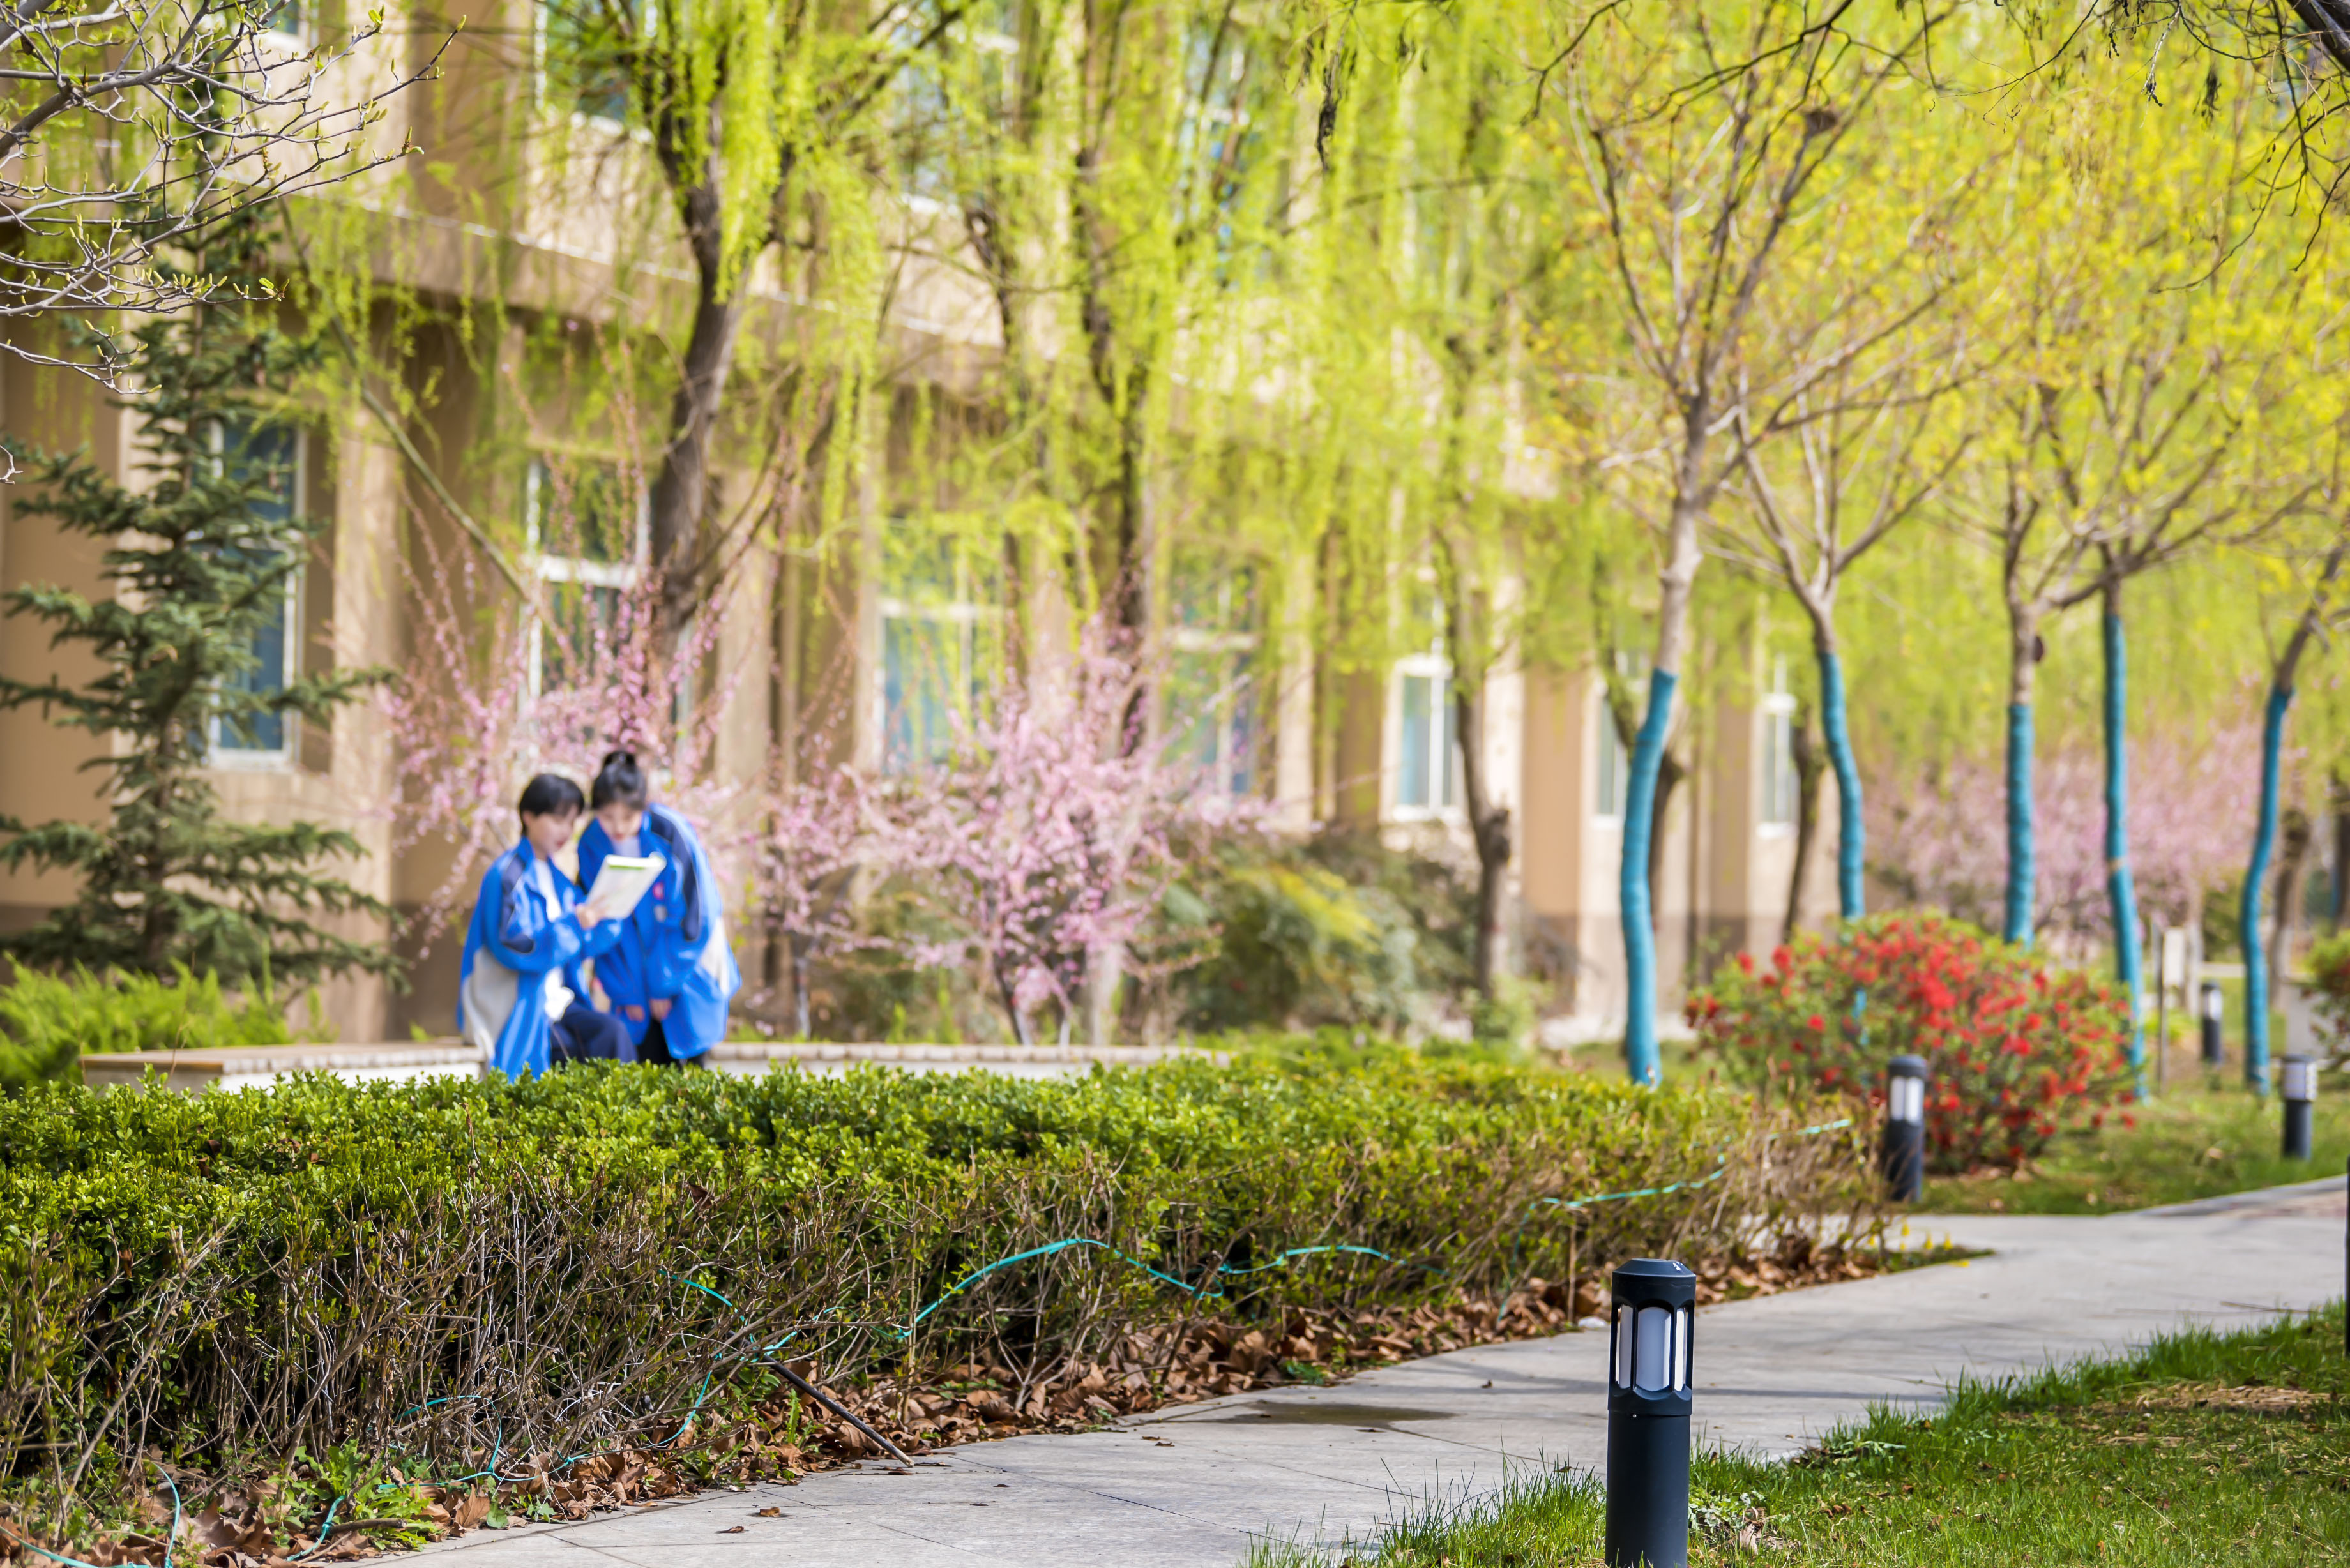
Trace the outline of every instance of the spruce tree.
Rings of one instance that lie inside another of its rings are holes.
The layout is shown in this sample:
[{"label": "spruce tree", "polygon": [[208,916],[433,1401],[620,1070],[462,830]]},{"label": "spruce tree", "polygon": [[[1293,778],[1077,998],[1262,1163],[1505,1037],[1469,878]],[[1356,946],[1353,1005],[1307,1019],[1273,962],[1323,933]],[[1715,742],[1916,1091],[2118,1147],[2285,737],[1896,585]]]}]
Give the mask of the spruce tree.
[{"label": "spruce tree", "polygon": [[26,823],[0,815],[0,867],[74,872],[78,896],[32,928],[0,937],[0,950],[20,963],[160,975],[211,972],[238,989],[396,966],[389,950],[320,929],[318,919],[389,913],[388,906],[320,867],[362,853],[351,834],[310,822],[252,824],[225,820],[205,767],[216,732],[253,733],[299,719],[318,723],[389,674],[372,668],[304,674],[279,686],[255,680],[255,641],[286,614],[288,585],[307,563],[318,524],[287,502],[292,466],[275,458],[293,421],[285,396],[311,363],[311,351],[282,331],[261,245],[250,223],[219,231],[188,265],[215,282],[209,302],[135,329],[133,394],[116,402],[139,420],[140,483],[125,483],[78,451],[62,453],[8,444],[24,471],[16,509],[104,545],[101,573],[112,594],[94,598],[58,586],[24,585],[1,598],[6,612],[47,623],[52,645],[94,654],[100,670],[80,684],[0,676],[0,709],[38,705],[55,722],[88,732],[99,754],[84,765],[105,776],[110,820]]}]

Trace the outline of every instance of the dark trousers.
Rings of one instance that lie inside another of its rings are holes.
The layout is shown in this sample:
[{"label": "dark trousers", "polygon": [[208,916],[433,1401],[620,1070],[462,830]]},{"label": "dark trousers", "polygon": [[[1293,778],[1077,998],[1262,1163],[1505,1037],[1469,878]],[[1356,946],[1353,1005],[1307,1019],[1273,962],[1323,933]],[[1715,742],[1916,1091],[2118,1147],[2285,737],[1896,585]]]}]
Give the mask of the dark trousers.
[{"label": "dark trousers", "polygon": [[671,1053],[667,1045],[663,1021],[656,1018],[649,1020],[643,1039],[637,1046],[637,1059],[642,1062],[668,1065],[680,1064]]},{"label": "dark trousers", "polygon": [[[555,1064],[589,1060],[632,1062],[641,1058],[629,1039],[627,1029],[617,1016],[598,1012],[575,999],[560,1020],[550,1024],[550,1057]],[[660,1059],[667,1060],[665,1047]]]}]

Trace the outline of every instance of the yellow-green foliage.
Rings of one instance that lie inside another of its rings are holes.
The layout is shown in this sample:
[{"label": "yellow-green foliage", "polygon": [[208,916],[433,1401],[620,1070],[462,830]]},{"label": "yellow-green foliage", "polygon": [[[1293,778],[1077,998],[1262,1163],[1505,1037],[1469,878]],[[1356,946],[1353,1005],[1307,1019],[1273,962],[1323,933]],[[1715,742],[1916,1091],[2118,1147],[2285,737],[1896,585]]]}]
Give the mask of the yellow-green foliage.
[{"label": "yellow-green foliage", "polygon": [[[174,981],[145,975],[94,975],[81,969],[66,977],[22,969],[0,996],[0,1089],[16,1093],[40,1080],[75,1077],[80,1054],[287,1044],[296,1038],[276,999],[265,991],[232,1000],[210,971],[199,978],[181,967]],[[307,1039],[323,1025],[314,994]]]}]

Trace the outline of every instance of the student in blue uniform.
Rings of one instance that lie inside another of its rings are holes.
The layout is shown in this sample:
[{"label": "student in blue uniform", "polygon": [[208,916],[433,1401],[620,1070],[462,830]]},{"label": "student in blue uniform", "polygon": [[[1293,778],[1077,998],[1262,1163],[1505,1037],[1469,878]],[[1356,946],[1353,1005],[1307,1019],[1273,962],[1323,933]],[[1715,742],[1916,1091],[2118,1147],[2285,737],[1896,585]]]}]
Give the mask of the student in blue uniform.
[{"label": "student in blue uniform", "polygon": [[612,950],[623,929],[596,905],[583,903],[579,887],[553,864],[553,857],[572,837],[585,803],[576,783],[556,774],[539,774],[527,784],[518,804],[523,840],[493,863],[481,885],[463,950],[458,1023],[461,1034],[484,1051],[491,1067],[511,1077],[546,1071],[556,1062],[593,1058],[634,1060],[630,1039],[618,1021],[578,1002],[579,962]]},{"label": "student in blue uniform", "polygon": [[582,881],[590,887],[608,856],[661,857],[667,865],[621,926],[621,939],[595,965],[596,1006],[617,1014],[637,1044],[639,1060],[685,1064],[700,1057],[724,1036],[729,1003],[742,981],[726,935],[706,852],[691,827],[671,809],[650,801],[648,782],[633,753],[622,750],[607,754],[589,792],[592,818],[580,837],[579,861]]}]

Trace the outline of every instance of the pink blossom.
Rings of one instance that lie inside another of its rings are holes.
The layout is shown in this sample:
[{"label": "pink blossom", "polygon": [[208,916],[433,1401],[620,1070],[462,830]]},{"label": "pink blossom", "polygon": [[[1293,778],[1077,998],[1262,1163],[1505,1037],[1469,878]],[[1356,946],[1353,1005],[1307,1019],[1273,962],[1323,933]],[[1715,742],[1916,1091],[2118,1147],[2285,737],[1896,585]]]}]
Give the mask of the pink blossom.
[{"label": "pink blossom", "polygon": [[[2128,849],[2140,907],[2150,919],[2184,923],[2206,889],[2241,875],[2257,807],[2258,721],[2249,718],[2212,727],[2196,742],[2169,731],[2132,740],[2129,757]],[[1866,787],[1871,870],[1907,899],[1995,927],[2006,874],[2004,759],[1993,752],[1914,769],[1874,769]],[[2102,749],[2095,744],[2042,745],[2034,762],[2036,925],[2041,931],[2085,945],[2110,940]]]}]

